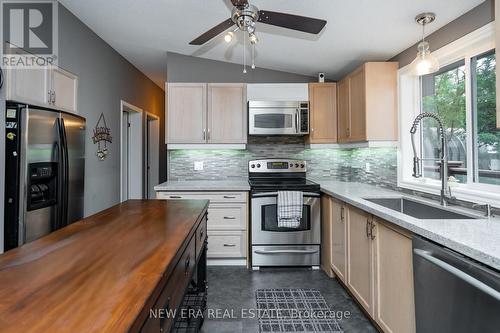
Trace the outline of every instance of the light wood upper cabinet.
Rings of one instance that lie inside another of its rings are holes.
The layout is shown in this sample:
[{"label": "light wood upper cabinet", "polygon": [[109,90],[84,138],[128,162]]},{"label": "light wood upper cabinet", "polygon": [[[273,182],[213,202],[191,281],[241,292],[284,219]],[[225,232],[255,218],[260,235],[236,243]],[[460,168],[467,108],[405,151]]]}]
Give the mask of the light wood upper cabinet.
[{"label": "light wood upper cabinet", "polygon": [[167,121],[167,143],[205,143],[207,139],[207,131],[206,129],[207,115],[206,109],[207,105],[207,85],[203,83],[173,83],[167,85],[167,110],[168,114]]},{"label": "light wood upper cabinet", "polygon": [[397,141],[397,74],[398,64],[394,62],[367,62],[339,82],[338,88],[339,108],[338,107],[339,142],[380,141]]},{"label": "light wood upper cabinet", "polygon": [[6,99],[19,102],[48,107],[70,112],[77,113],[77,107],[78,77],[56,66],[39,69],[10,69],[6,71]]},{"label": "light wood upper cabinet", "polygon": [[345,204],[332,198],[331,201],[331,240],[331,266],[334,272],[340,280],[346,283],[347,253],[347,214]]},{"label": "light wood upper cabinet", "polygon": [[310,133],[308,137],[308,143],[337,143],[337,83],[309,83],[309,90],[310,112]]},{"label": "light wood upper cabinet", "polygon": [[337,86],[338,92],[338,142],[345,142],[349,140],[350,126],[350,117],[349,113],[350,103],[350,91],[349,86],[350,82],[349,78],[345,78],[339,82]]},{"label": "light wood upper cabinet", "polygon": [[[361,67],[350,75],[349,82],[350,95],[349,132],[349,141],[363,141],[367,140],[367,126],[366,122],[367,117],[366,98],[365,76],[366,72],[364,67]],[[381,121],[378,125],[382,125]]]},{"label": "light wood upper cabinet", "polygon": [[53,68],[52,73],[53,104],[59,109],[65,110],[71,112],[75,112],[77,109],[77,102],[78,80],[76,76],[60,68]]},{"label": "light wood upper cabinet", "polygon": [[401,332],[412,333],[416,331],[415,322],[414,290],[413,279],[412,252],[412,246],[411,235],[407,232],[385,222],[379,219],[375,219],[376,228],[374,241],[375,245],[375,298],[377,302],[375,309],[375,320],[385,333],[397,333]]},{"label": "light wood upper cabinet", "polygon": [[246,88],[244,84],[208,84],[208,119],[207,138],[209,143],[247,143],[247,138]]},{"label": "light wood upper cabinet", "polygon": [[245,144],[247,140],[246,84],[237,84],[173,83],[168,83],[166,89],[167,111],[166,140],[168,144]]},{"label": "light wood upper cabinet", "polygon": [[351,206],[348,206],[348,223],[347,232],[348,236],[347,273],[347,286],[351,291],[365,310],[373,317],[374,299],[373,276],[374,272],[373,261],[373,250],[374,246],[369,234],[369,228],[371,216],[367,213]]}]

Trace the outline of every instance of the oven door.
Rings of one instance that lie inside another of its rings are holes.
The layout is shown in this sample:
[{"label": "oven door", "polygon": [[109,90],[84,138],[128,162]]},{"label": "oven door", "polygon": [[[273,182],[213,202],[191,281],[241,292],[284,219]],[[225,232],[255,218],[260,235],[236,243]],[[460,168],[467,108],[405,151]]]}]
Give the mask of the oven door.
[{"label": "oven door", "polygon": [[320,194],[316,193],[304,193],[303,217],[298,228],[282,228],[278,227],[277,211],[277,192],[271,192],[267,193],[260,193],[252,194],[251,205],[252,237],[252,245],[275,245],[280,244],[285,245],[308,244],[320,244],[321,233],[320,198]]},{"label": "oven door", "polygon": [[299,114],[299,110],[294,108],[249,108],[249,135],[298,135]]}]

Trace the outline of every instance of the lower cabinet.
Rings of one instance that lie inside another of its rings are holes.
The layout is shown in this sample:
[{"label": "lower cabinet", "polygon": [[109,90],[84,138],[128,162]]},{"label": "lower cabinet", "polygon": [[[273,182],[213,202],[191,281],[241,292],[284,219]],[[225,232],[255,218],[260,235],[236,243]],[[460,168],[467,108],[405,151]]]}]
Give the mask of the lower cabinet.
[{"label": "lower cabinet", "polygon": [[161,310],[162,313],[156,317],[152,316],[148,319],[142,328],[140,333],[148,333],[169,332],[173,324],[175,319],[172,315],[176,309],[180,306],[186,290],[189,284],[196,265],[196,241],[193,237],[185,250],[174,269],[163,290],[151,310],[156,311]]},{"label": "lower cabinet", "polygon": [[332,259],[331,255],[332,241],[333,241],[332,236],[334,235],[332,232],[332,203],[333,199],[329,196],[323,195],[321,198],[321,257],[321,268],[326,272],[329,277],[333,277],[334,275],[332,269]]},{"label": "lower cabinet", "polygon": [[346,283],[347,255],[347,226],[346,205],[332,198],[330,199],[332,208],[331,213],[332,218],[331,223],[331,236],[332,242],[330,251],[331,253],[331,267],[335,274],[342,282]]},{"label": "lower cabinet", "polygon": [[370,222],[371,216],[365,212],[353,207],[349,207],[348,214],[347,233],[348,237],[347,242],[348,246],[347,263],[347,286],[367,312],[373,316],[374,313],[373,308],[374,307],[373,296],[374,292],[373,287],[373,276],[374,271],[373,244],[370,234]]},{"label": "lower cabinet", "polygon": [[396,333],[400,332],[411,333],[416,331],[415,322],[414,289],[413,280],[412,247],[411,235],[410,233],[375,218],[376,232],[374,242],[376,258],[375,259],[375,298],[377,301],[374,318],[383,331]]},{"label": "lower cabinet", "polygon": [[323,223],[324,229],[329,235],[324,237],[327,241],[325,248],[330,251],[327,257],[330,262],[331,270],[337,277],[349,290],[359,303],[385,333],[412,333],[416,332],[415,323],[415,315],[411,233],[391,223],[378,218],[364,211],[325,195],[322,202],[327,208],[323,212],[325,219]]},{"label": "lower cabinet", "polygon": [[228,260],[232,261],[236,260],[239,262],[247,258],[247,254],[248,242],[247,238],[248,226],[248,192],[230,192],[214,191],[206,192],[202,191],[190,192],[168,191],[157,191],[157,199],[167,199],[180,200],[184,199],[203,200],[210,200],[208,211],[207,224],[208,244],[207,258],[213,263],[218,261],[221,263],[228,263]]}]

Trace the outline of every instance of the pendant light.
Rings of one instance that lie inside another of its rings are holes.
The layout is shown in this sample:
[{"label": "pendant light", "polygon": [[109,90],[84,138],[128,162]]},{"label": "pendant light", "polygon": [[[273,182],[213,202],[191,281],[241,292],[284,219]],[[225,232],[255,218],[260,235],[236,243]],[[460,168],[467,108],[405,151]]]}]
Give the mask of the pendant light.
[{"label": "pendant light", "polygon": [[440,69],[439,63],[435,56],[431,53],[429,43],[425,39],[425,26],[435,20],[435,14],[431,13],[423,13],[416,16],[415,20],[418,24],[422,25],[422,41],[418,45],[418,51],[417,56],[411,64],[412,72],[415,76],[420,76],[436,72]]}]

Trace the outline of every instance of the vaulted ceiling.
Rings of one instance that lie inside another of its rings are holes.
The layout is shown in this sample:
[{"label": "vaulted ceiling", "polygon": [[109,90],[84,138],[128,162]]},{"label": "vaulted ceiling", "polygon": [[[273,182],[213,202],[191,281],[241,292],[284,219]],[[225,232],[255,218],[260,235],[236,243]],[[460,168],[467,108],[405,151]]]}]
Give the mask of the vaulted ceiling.
[{"label": "vaulted ceiling", "polygon": [[[307,0],[249,0],[253,4],[262,9],[325,19],[329,22],[319,35],[312,35],[258,23],[257,30],[259,41],[256,51],[256,65],[261,67],[308,75],[325,72],[330,79],[337,79],[365,60],[386,60],[412,45],[420,38],[421,28],[414,21],[415,14],[432,10],[437,16],[436,21],[428,27],[428,32],[432,32],[480,4],[483,0]],[[161,87],[165,81],[166,69],[166,51],[242,64],[243,56],[242,35],[230,44],[225,43],[222,35],[202,46],[193,46],[188,44],[191,40],[229,17],[232,6],[229,0],[61,0],[59,1],[108,43]]]}]

